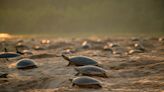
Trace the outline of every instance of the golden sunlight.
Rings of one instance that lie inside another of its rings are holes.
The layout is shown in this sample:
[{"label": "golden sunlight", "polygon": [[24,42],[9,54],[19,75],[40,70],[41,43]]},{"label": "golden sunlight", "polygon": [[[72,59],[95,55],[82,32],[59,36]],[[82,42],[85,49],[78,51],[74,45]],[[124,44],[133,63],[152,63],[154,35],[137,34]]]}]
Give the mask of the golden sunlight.
[{"label": "golden sunlight", "polygon": [[12,36],[10,34],[6,33],[0,33],[0,38],[11,38]]}]

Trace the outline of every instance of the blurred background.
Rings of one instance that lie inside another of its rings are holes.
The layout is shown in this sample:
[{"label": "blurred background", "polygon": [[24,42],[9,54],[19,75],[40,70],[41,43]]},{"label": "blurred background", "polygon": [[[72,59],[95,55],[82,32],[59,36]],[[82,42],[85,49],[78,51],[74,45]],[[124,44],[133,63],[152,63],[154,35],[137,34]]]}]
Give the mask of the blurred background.
[{"label": "blurred background", "polygon": [[0,33],[7,33],[17,35],[35,35],[57,37],[67,36],[68,37],[77,37],[98,36],[136,36],[140,35],[153,36],[160,36],[164,35],[164,0],[0,0]]}]

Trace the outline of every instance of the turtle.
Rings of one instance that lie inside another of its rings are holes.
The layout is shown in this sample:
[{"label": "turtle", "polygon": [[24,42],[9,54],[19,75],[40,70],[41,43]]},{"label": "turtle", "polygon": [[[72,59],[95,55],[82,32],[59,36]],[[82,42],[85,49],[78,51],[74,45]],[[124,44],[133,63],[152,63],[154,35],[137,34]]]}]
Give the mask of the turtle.
[{"label": "turtle", "polygon": [[4,58],[8,61],[9,61],[8,58],[13,58],[21,56],[19,53],[12,52],[8,52],[6,48],[5,47],[5,52],[0,53],[0,58]]},{"label": "turtle", "polygon": [[107,45],[111,48],[118,47],[120,46],[116,43],[107,43]]},{"label": "turtle", "polygon": [[130,55],[136,53],[143,53],[143,51],[142,50],[132,49],[133,50],[129,50],[128,53]]},{"label": "turtle", "polygon": [[0,58],[14,58],[20,56],[20,54],[13,52],[6,52],[4,53],[0,53]]},{"label": "turtle", "polygon": [[124,48],[118,47],[119,48],[114,48],[112,53],[115,55],[123,55],[123,54],[125,50]]},{"label": "turtle", "polygon": [[99,66],[98,65],[98,63],[94,60],[88,57],[84,56],[79,56],[67,57],[66,55],[62,54],[62,56],[65,60],[69,61],[68,65],[67,66],[73,65],[78,66],[91,65]]},{"label": "turtle", "polygon": [[49,40],[43,39],[45,40],[41,40],[40,43],[43,44],[49,44],[50,42],[50,40]]},{"label": "turtle", "polygon": [[97,66],[89,65],[84,66],[76,67],[75,69],[78,73],[77,72],[76,76],[80,74],[84,75],[93,76],[98,76],[107,78],[108,77],[106,73],[106,70]]},{"label": "turtle", "polygon": [[29,49],[30,48],[21,42],[18,43],[14,46],[17,48],[25,49]]},{"label": "turtle", "polygon": [[28,69],[37,68],[37,66],[34,60],[30,59],[22,59],[18,61],[16,65],[17,68],[20,69]]},{"label": "turtle", "polygon": [[140,38],[136,37],[132,37],[131,40],[132,41],[140,41]]},{"label": "turtle", "polygon": [[104,51],[108,51],[113,52],[112,48],[107,45],[106,44],[103,48]]},{"label": "turtle", "polygon": [[45,50],[45,48],[37,45],[32,48],[35,50]]},{"label": "turtle", "polygon": [[26,55],[33,55],[33,52],[29,50],[22,50],[22,53]]},{"label": "turtle", "polygon": [[91,48],[91,44],[90,44],[86,41],[85,40],[82,44],[82,48],[86,49]]},{"label": "turtle", "polygon": [[76,52],[76,50],[74,49],[66,49],[61,53],[64,54],[71,54]]},{"label": "turtle", "polygon": [[162,37],[158,38],[159,43],[160,42],[163,42],[164,41],[164,37]]},{"label": "turtle", "polygon": [[69,80],[73,81],[72,82],[72,86],[77,86],[83,88],[96,88],[94,89],[102,88],[101,82],[98,80],[94,78],[85,76],[80,76],[82,77],[77,77]]},{"label": "turtle", "polygon": [[16,48],[16,53],[23,55],[32,55],[33,53],[29,50],[25,50],[19,51],[17,47]]},{"label": "turtle", "polygon": [[135,43],[137,44],[134,44],[135,49],[145,52],[143,51],[146,51],[145,47],[141,44]]},{"label": "turtle", "polygon": [[8,73],[2,72],[0,72],[0,78],[7,78]]}]

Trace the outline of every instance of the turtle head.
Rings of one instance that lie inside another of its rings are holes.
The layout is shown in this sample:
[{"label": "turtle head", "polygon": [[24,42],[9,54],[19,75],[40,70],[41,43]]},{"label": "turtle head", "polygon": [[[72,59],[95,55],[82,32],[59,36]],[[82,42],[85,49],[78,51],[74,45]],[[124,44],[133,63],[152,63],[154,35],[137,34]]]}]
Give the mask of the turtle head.
[{"label": "turtle head", "polygon": [[4,48],[4,51],[7,52],[8,52],[7,48]]},{"label": "turtle head", "polygon": [[67,55],[62,54],[61,56],[66,60],[70,61],[69,57],[65,56]]},{"label": "turtle head", "polygon": [[15,47],[16,51],[16,53],[19,53],[19,51],[17,47]]},{"label": "turtle head", "polygon": [[74,80],[71,78],[69,78],[69,81],[72,82]]},{"label": "turtle head", "polygon": [[77,67],[73,68],[77,71],[79,71],[79,68]]},{"label": "turtle head", "polygon": [[23,53],[20,51],[19,51],[17,47],[15,47],[16,51],[16,53],[23,55],[25,53]]},{"label": "turtle head", "polygon": [[7,79],[8,74],[6,73],[3,75],[5,79],[6,77]]},{"label": "turtle head", "polygon": [[95,65],[95,66],[99,67],[103,67],[99,64]]},{"label": "turtle head", "polygon": [[105,72],[102,77],[106,78],[110,78],[109,77]]}]

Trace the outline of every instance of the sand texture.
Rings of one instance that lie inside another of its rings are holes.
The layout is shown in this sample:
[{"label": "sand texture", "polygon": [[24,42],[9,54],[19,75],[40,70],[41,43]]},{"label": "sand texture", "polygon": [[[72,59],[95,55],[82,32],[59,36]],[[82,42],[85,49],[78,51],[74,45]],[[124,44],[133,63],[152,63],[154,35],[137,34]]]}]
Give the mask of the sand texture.
[{"label": "sand texture", "polygon": [[[15,52],[15,46],[17,45],[21,46],[19,48],[20,51],[27,50],[34,54],[27,54],[17,58],[9,59],[11,61],[7,61],[1,58],[0,67],[0,72],[8,72],[8,78],[0,78],[0,92],[164,92],[164,41],[157,38],[107,38],[101,39],[97,38],[75,39],[54,39],[44,40],[40,38],[30,38],[26,39],[20,38],[15,39],[0,40],[0,50],[2,53],[5,46],[9,51]],[[110,78],[106,78],[94,76],[92,77],[101,81],[102,87],[101,89],[82,88],[76,87],[78,86],[72,87],[72,83],[68,80],[71,78],[76,78],[75,74],[78,73],[73,69],[78,66],[67,66],[68,62],[61,57],[61,54],[65,54],[69,56],[77,56],[81,55],[83,56],[87,56],[94,59],[99,63],[101,67],[107,70],[107,74]],[[23,58],[29,58],[34,60],[37,64],[38,68],[24,70],[20,70],[16,69],[16,62]],[[133,46],[136,44],[142,45],[141,47]],[[140,51],[140,48],[145,49]],[[132,50],[137,50],[136,52]]]}]

